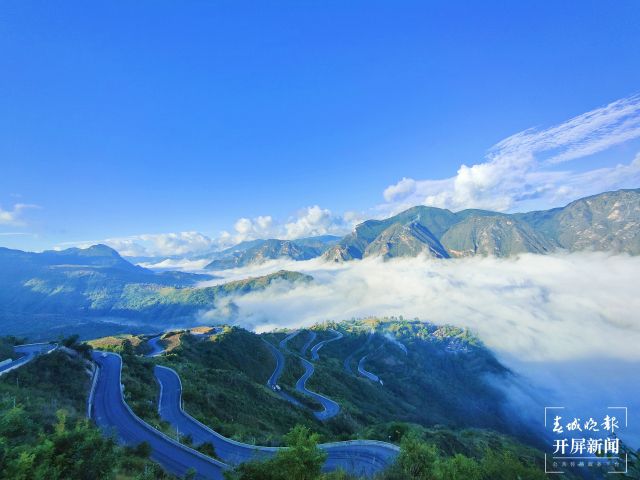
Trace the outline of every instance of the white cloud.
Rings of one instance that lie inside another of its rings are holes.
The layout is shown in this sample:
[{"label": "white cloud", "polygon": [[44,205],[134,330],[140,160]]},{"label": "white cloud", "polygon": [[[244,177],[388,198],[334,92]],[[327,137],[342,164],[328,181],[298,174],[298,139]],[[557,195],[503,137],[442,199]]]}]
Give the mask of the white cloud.
[{"label": "white cloud", "polygon": [[344,230],[342,219],[333,216],[330,210],[321,208],[316,205],[302,210],[294,220],[287,223],[284,226],[286,233],[286,238],[296,238],[322,235],[334,232],[338,229]]},{"label": "white cloud", "polygon": [[276,221],[270,216],[259,216],[253,219],[242,217],[235,222],[233,233],[223,231],[218,238],[219,246],[229,246],[248,240],[271,238],[284,239],[292,239],[329,234],[341,235],[349,232],[361,217],[351,211],[341,215],[335,215],[330,210],[314,205],[300,210],[283,222]]},{"label": "white cloud", "polygon": [[121,255],[129,257],[161,257],[194,255],[212,250],[216,244],[207,236],[197,231],[187,231],[185,232],[134,235],[126,237],[116,237],[93,241],[71,242],[59,245],[57,249],[73,246],[85,248],[98,243],[106,244],[118,251]]},{"label": "white cloud", "polygon": [[414,179],[403,177],[399,182],[386,188],[383,193],[384,198],[388,201],[392,201],[397,198],[400,198],[414,192],[416,187],[416,182]]},{"label": "white cloud", "polygon": [[25,210],[32,209],[40,208],[39,206],[30,204],[16,203],[11,210],[5,210],[0,207],[0,225],[24,225],[24,221],[21,218]]},{"label": "white cloud", "polygon": [[153,245],[152,250],[155,253],[161,255],[181,255],[192,254],[202,252],[209,250],[213,247],[213,243],[211,239],[202,233],[194,231],[186,231],[188,232],[171,233],[148,235],[140,235],[139,238],[144,241],[149,242]]},{"label": "white cloud", "polygon": [[142,262],[137,265],[139,265],[146,268],[163,271],[168,270],[176,271],[174,270],[193,272],[204,270],[205,266],[211,261],[209,259],[197,260],[190,260],[181,258],[179,259],[163,259],[162,261],[150,262]]},{"label": "white cloud", "polygon": [[[70,242],[58,245],[57,249],[70,246],[85,248],[97,243],[103,243],[117,250],[121,255],[129,257],[188,257],[223,249],[247,240],[274,238],[281,239],[290,239],[329,234],[341,235],[350,231],[355,224],[363,220],[362,216],[353,212],[348,212],[342,215],[334,215],[330,210],[314,205],[300,210],[283,222],[278,222],[268,215],[251,218],[242,217],[235,222],[233,233],[224,231],[217,237],[213,238],[196,231],[170,233],[133,235],[125,237],[116,237],[92,241]],[[186,263],[181,266],[185,268],[189,266],[200,268],[195,264]],[[164,269],[167,264],[158,266]]]},{"label": "white cloud", "polygon": [[241,218],[236,221],[234,225],[235,234],[232,235],[224,231],[221,237],[235,243],[246,240],[258,238],[263,238],[272,234],[273,224],[273,218],[270,216],[259,216],[253,219],[245,218]]},{"label": "white cloud", "polygon": [[[356,223],[362,221],[362,216],[353,212],[348,212],[343,215],[334,215],[330,210],[314,205],[303,209],[283,222],[277,222],[270,216],[260,216],[253,218],[242,217],[235,222],[233,233],[224,231],[215,239],[196,231],[170,233],[133,235],[125,237],[116,237],[92,241],[70,242],[58,245],[58,249],[73,246],[84,248],[97,243],[103,243],[117,250],[121,255],[129,257],[189,257],[222,249],[247,240],[274,238],[281,239],[290,239],[329,234],[342,235],[351,230]],[[186,263],[181,266],[187,268],[199,265]],[[157,268],[165,268],[164,264]]]},{"label": "white cloud", "polygon": [[530,129],[511,136],[497,144],[489,150],[485,162],[472,165],[461,165],[454,177],[440,180],[419,180],[404,178],[382,192],[387,203],[377,208],[382,212],[393,213],[415,205],[421,204],[456,210],[467,208],[482,208],[503,211],[524,210],[534,208],[547,208],[569,202],[579,197],[615,189],[637,187],[640,183],[640,162],[637,157],[631,163],[582,171],[571,169],[557,170],[558,164],[588,156],[640,137],[640,96],[632,96],[580,115],[558,125],[542,130]]}]

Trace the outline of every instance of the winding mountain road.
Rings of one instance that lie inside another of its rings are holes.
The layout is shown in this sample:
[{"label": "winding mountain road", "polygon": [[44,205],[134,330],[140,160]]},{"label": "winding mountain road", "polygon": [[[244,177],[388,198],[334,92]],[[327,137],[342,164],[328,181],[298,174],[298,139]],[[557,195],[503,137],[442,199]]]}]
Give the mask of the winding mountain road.
[{"label": "winding mountain road", "polygon": [[[300,356],[298,356],[305,370],[302,376],[296,381],[295,389],[299,392],[304,394],[318,402],[322,406],[322,410],[313,412],[317,419],[321,421],[325,421],[337,415],[340,410],[339,404],[327,397],[307,389],[306,384],[307,380],[314,374],[315,368],[312,363]],[[288,341],[295,337],[301,331],[299,330],[289,335],[279,343],[280,349],[288,352],[287,345]],[[282,370],[284,363],[284,356],[278,351],[282,361],[280,368]],[[277,364],[276,371],[279,368]],[[317,348],[316,350],[316,358],[317,356]],[[272,378],[276,372],[274,371]],[[326,343],[326,341],[319,343]]]},{"label": "winding mountain road", "polygon": [[263,339],[274,357],[276,361],[275,369],[266,383],[268,387],[280,396],[280,397],[298,407],[303,407],[305,406],[292,396],[281,390],[278,384],[278,381],[284,368],[285,360],[284,356],[281,351],[269,342]]},{"label": "winding mountain road", "polygon": [[225,462],[231,464],[237,464],[256,459],[262,459],[272,457],[278,449],[274,447],[259,447],[234,441],[223,436],[200,422],[185,412],[182,405],[182,385],[179,375],[172,369],[162,366],[155,366],[154,373],[156,379],[161,387],[161,391],[158,404],[158,413],[162,419],[168,422],[182,434],[191,436],[195,445],[206,443],[211,443],[214,447],[217,456]]},{"label": "winding mountain road", "polygon": [[[187,414],[182,407],[182,387],[180,379],[175,370],[156,365],[154,373],[160,387],[158,411],[162,419],[168,422],[182,435],[190,435],[196,445],[211,442],[217,454],[225,463],[209,457],[176,441],[148,424],[135,415],[124,399],[121,381],[122,359],[118,354],[94,351],[92,357],[97,366],[96,374],[90,397],[89,412],[91,417],[105,434],[115,434],[120,443],[134,446],[146,441],[151,447],[151,459],[162,465],[165,470],[177,476],[183,476],[193,470],[198,480],[222,480],[224,471],[233,465],[255,459],[266,459],[272,457],[281,447],[265,447],[246,444],[226,438]],[[398,455],[399,447],[385,442],[362,440],[321,444],[320,448],[326,451],[328,456],[323,471],[342,469],[354,475],[370,477],[390,465]],[[275,381],[281,372],[284,358],[277,348],[267,342],[272,347],[271,351],[280,353],[283,362],[277,361],[276,370],[268,382]]]},{"label": "winding mountain road", "polygon": [[307,380],[313,375],[315,370],[313,364],[307,360],[300,357],[301,362],[305,369],[304,373],[298,380],[295,386],[296,390],[312,398],[322,405],[323,410],[313,412],[316,418],[321,421],[325,421],[337,415],[340,410],[339,404],[327,397],[307,389],[306,384]]},{"label": "winding mountain road", "polygon": [[286,350],[287,349],[286,344],[292,339],[298,335],[301,331],[302,330],[296,330],[288,335],[282,340],[279,343],[279,347],[284,350]]},{"label": "winding mountain road", "polygon": [[306,353],[309,348],[317,336],[316,332],[310,330],[309,333],[310,334],[308,339],[306,343],[304,344],[300,350],[300,356],[305,357],[306,357]]},{"label": "winding mountain road", "polygon": [[38,343],[34,344],[28,344],[16,346],[14,348],[14,352],[22,356],[0,367],[0,376],[18,368],[30,362],[38,356],[43,354],[47,354],[57,349],[58,345],[49,343]]},{"label": "winding mountain road", "polygon": [[[156,365],[154,373],[161,387],[161,392],[159,402],[159,413],[162,419],[168,422],[181,433],[190,435],[196,445],[209,442],[213,445],[217,456],[229,464],[237,464],[256,459],[271,458],[281,447],[264,447],[246,444],[226,438],[192,417],[183,410],[181,397],[182,389],[180,378],[174,370]],[[397,446],[385,442],[360,440],[322,444],[319,447],[327,452],[327,458],[323,470],[330,471],[340,468],[354,475],[371,476],[390,465],[395,459],[399,451]]]},{"label": "winding mountain road", "polygon": [[379,377],[371,372],[367,371],[364,367],[364,363],[369,355],[369,353],[361,358],[358,364],[358,372],[363,376],[374,382],[382,384],[382,382]]},{"label": "winding mountain road", "polygon": [[351,362],[354,356],[358,354],[364,350],[369,344],[372,341],[374,334],[372,331],[367,338],[367,339],[363,345],[354,351],[344,359],[344,368],[347,373],[352,374],[354,373],[351,367]]},{"label": "winding mountain road", "polygon": [[[382,348],[382,344],[378,349],[364,356],[359,360],[358,365],[358,372],[363,376],[374,382],[380,383],[382,386],[383,384],[382,380],[378,376],[371,372],[366,370],[364,365],[368,357],[373,353],[381,348]],[[393,345],[397,347],[406,355],[408,355],[407,347],[396,339],[388,336],[383,337]],[[373,336],[373,331],[368,340],[362,348],[366,347]]]},{"label": "winding mountain road", "polygon": [[311,355],[312,361],[318,361],[319,357],[318,351],[324,346],[328,343],[339,340],[339,339],[343,338],[343,334],[341,332],[331,329],[330,329],[335,335],[335,337],[330,339],[325,340],[320,342],[313,347],[311,351]]},{"label": "winding mountain road", "polygon": [[146,441],[151,447],[151,459],[157,462],[167,471],[178,476],[183,476],[191,470],[196,471],[196,478],[200,480],[210,479],[215,480],[224,480],[223,471],[229,467],[225,464],[202,454],[177,442],[149,425],[136,416],[124,400],[121,388],[121,380],[122,358],[117,354],[95,351],[92,355],[94,360],[98,365],[97,381],[92,392],[92,404],[90,405],[92,417],[100,429],[107,434],[115,433],[122,444],[134,446]]}]

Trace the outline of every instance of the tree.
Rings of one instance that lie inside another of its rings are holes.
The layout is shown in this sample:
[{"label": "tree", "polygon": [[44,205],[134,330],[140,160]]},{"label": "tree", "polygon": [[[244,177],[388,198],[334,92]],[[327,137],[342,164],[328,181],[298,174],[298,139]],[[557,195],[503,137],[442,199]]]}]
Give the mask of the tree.
[{"label": "tree", "polygon": [[233,480],[316,480],[321,478],[321,470],[328,454],[318,448],[319,436],[303,426],[297,425],[284,437],[287,447],[279,451],[273,459],[263,462],[250,462],[239,465],[234,471],[225,473],[226,478]]},{"label": "tree", "polygon": [[301,425],[297,425],[288,433],[284,437],[286,443],[288,448],[279,451],[276,457],[276,461],[284,471],[288,473],[287,478],[294,478],[298,480],[313,480],[320,476],[322,466],[326,459],[327,453],[318,448],[319,439],[319,435],[311,432],[308,428]]},{"label": "tree", "polygon": [[122,346],[122,354],[127,355],[134,355],[135,352],[131,341],[127,339],[123,341]]},{"label": "tree", "polygon": [[21,404],[11,408],[0,416],[0,435],[10,439],[29,435],[34,430],[34,426]]},{"label": "tree", "polygon": [[8,451],[8,447],[5,440],[1,437],[0,438],[0,471],[3,471],[5,468],[5,459],[7,455]]},{"label": "tree", "polygon": [[79,335],[75,334],[74,334],[63,339],[62,342],[63,345],[68,348],[74,348],[78,342],[79,338]]},{"label": "tree", "polygon": [[133,449],[133,453],[138,456],[144,458],[149,458],[152,452],[152,448],[150,444],[145,441],[140,443]]},{"label": "tree", "polygon": [[436,463],[435,469],[436,477],[443,480],[481,480],[482,477],[480,465],[476,461],[461,454],[457,454],[452,457],[442,459]]},{"label": "tree", "polygon": [[216,450],[215,449],[214,445],[210,442],[204,442],[196,447],[197,450],[204,454],[213,458],[217,458]]},{"label": "tree", "polygon": [[98,430],[92,427],[85,421],[81,421],[73,428],[69,429],[64,427],[65,415],[59,412],[59,421],[55,429],[54,433],[41,440],[26,456],[24,451],[13,464],[9,465],[7,478],[21,478],[39,480],[61,480],[65,479],[90,480],[95,478],[106,479],[115,478],[115,469],[119,460],[117,447],[114,441],[103,437]]},{"label": "tree", "polygon": [[435,480],[434,466],[439,457],[436,447],[432,444],[427,444],[421,441],[416,434],[411,433],[404,436],[401,443],[401,450],[397,462],[400,468],[408,478],[418,480]]},{"label": "tree", "polygon": [[480,464],[482,468],[484,479],[499,480],[508,480],[516,478],[522,480],[541,480],[546,478],[544,472],[532,465],[526,465],[522,463],[516,458],[514,454],[508,451],[502,451],[498,452],[488,449]]}]

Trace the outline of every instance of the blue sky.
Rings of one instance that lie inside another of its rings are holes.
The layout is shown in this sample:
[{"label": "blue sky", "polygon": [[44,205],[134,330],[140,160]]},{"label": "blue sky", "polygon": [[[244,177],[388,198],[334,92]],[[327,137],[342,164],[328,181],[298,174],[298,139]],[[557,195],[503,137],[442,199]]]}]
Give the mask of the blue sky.
[{"label": "blue sky", "polygon": [[[132,254],[189,253],[256,236],[293,236],[344,232],[360,219],[387,215],[412,204],[423,203],[455,209],[477,207],[510,211],[553,206],[606,189],[640,186],[640,112],[640,6],[637,1],[597,2],[216,2],[203,1],[69,2],[60,3],[4,0],[0,8],[0,246],[39,249],[104,241]],[[532,127],[537,133],[512,136]]]}]

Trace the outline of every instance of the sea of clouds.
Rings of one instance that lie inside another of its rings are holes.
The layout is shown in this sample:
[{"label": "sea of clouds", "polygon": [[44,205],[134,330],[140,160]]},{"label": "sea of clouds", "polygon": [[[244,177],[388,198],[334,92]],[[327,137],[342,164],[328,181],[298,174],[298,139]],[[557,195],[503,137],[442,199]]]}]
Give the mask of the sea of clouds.
[{"label": "sea of clouds", "polygon": [[512,399],[532,415],[532,421],[541,424],[545,406],[564,405],[573,410],[598,414],[609,406],[627,406],[629,410],[629,428],[626,439],[637,446],[640,442],[640,257],[591,252],[541,256],[528,254],[506,259],[478,257],[452,260],[436,260],[428,258],[368,259],[340,264],[330,264],[317,259],[305,262],[273,261],[262,265],[215,273],[222,277],[206,284],[219,283],[286,269],[308,273],[315,281],[292,286],[286,282],[277,283],[265,290],[226,300],[211,311],[202,313],[202,322],[227,321],[259,331],[280,327],[302,327],[326,320],[338,320],[370,316],[399,316],[470,328],[518,376],[517,387],[509,386]]}]

